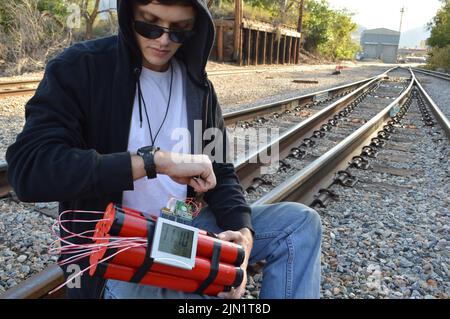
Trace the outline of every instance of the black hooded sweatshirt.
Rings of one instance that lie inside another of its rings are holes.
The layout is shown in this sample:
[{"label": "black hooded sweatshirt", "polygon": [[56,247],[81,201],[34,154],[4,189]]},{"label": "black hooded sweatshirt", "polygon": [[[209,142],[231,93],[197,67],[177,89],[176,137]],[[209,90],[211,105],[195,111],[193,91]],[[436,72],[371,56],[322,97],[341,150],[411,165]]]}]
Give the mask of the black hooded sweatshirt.
[{"label": "black hooded sweatshirt", "polygon": [[[132,12],[130,1],[118,0],[119,35],[75,44],[47,64],[44,77],[35,94],[25,107],[26,124],[16,140],[7,150],[8,178],[19,199],[25,202],[43,202],[58,201],[60,212],[67,210],[83,210],[104,211],[109,202],[121,203],[123,191],[133,190],[131,156],[127,149],[133,105],[137,84],[142,66],[142,57],[135,40],[131,25]],[[203,120],[202,128],[218,127],[225,134],[223,117],[214,89],[205,72],[205,68],[215,37],[213,20],[203,0],[192,0],[198,12],[195,27],[196,33],[176,52],[176,57],[185,63],[187,73],[185,81],[188,124],[192,137],[191,148],[194,152],[194,120]],[[252,231],[250,207],[246,204],[233,164],[213,162],[213,167],[217,180],[217,186],[205,194],[204,199],[215,215],[218,226],[225,230],[236,230],[246,227]],[[105,281],[101,278],[91,277],[87,272],[81,276],[81,288],[67,289],[68,298],[101,298]],[[69,214],[69,222],[64,225],[71,231],[79,233],[93,228],[92,224],[71,223]],[[88,259],[77,262],[83,270],[88,265]],[[188,197],[195,196],[193,189],[188,186]],[[66,277],[71,274],[62,267]],[[67,234],[61,230],[62,237]]]}]

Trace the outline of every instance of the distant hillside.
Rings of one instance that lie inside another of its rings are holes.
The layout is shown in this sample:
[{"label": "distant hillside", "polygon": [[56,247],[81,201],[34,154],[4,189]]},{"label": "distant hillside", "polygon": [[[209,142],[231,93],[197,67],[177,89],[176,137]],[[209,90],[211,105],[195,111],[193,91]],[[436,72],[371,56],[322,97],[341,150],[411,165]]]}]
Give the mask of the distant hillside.
[{"label": "distant hillside", "polygon": [[420,46],[421,41],[425,40],[430,36],[430,32],[423,27],[419,27],[413,29],[402,32],[400,40],[400,47],[414,48]]}]

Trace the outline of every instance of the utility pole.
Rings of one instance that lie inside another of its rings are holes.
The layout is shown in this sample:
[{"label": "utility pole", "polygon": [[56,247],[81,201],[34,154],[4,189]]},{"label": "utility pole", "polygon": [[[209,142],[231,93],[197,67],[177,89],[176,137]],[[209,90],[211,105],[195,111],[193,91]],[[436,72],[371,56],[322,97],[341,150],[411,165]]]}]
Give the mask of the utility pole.
[{"label": "utility pole", "polygon": [[400,20],[399,32],[401,33],[402,26],[403,16],[405,11],[405,7],[402,7],[400,11],[401,15]]},{"label": "utility pole", "polygon": [[242,34],[241,30],[243,18],[243,0],[235,0],[235,7],[234,28],[234,46],[233,59],[238,62],[243,60],[241,54],[240,56],[241,48],[241,40]]},{"label": "utility pole", "polygon": [[299,15],[298,19],[297,32],[301,33],[302,31],[303,12],[304,10],[304,0],[300,0],[299,7]]},{"label": "utility pole", "polygon": [[[403,16],[405,12],[405,7],[403,6],[400,10],[401,15],[400,19],[399,34],[399,39],[398,48],[400,48],[400,44],[401,32],[402,28]],[[397,52],[397,60],[398,58],[398,50]]]},{"label": "utility pole", "polygon": [[299,12],[297,28],[297,32],[300,33],[300,37],[298,40],[297,45],[297,49],[296,49],[298,53],[297,56],[295,63],[296,64],[298,64],[300,59],[300,54],[302,38],[303,38],[302,28],[304,11],[304,0],[300,0],[299,7]]}]

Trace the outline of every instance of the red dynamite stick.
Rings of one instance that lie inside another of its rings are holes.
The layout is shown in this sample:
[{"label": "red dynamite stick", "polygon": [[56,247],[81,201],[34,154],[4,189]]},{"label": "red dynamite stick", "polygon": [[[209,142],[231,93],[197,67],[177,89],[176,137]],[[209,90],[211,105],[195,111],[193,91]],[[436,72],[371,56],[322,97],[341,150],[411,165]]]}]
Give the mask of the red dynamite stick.
[{"label": "red dynamite stick", "polygon": [[[201,282],[191,279],[182,278],[150,271],[143,278],[139,283],[154,286],[190,293],[194,293],[200,286]],[[99,276],[105,279],[112,279],[129,282],[137,270],[133,268],[114,264],[110,264],[106,266],[103,264],[99,264],[95,273],[96,276]],[[206,288],[203,294],[208,295],[215,296],[219,293],[225,291],[229,291],[229,287],[213,284]]]},{"label": "red dynamite stick", "polygon": [[[142,216],[139,212],[110,203],[107,208],[104,217],[106,219],[111,223],[109,233],[111,236],[130,237],[140,237],[147,238],[147,223],[152,221],[154,219],[149,220]],[[219,260],[223,263],[239,266],[241,265],[245,257],[245,253],[242,247],[233,243],[217,239],[207,235],[207,231],[200,230],[198,238],[197,251],[197,255],[207,258],[211,258],[215,241],[221,244],[220,258]],[[105,228],[109,226],[101,226]]]},{"label": "red dynamite stick", "polygon": [[[195,263],[193,270],[188,270],[161,264],[154,262],[149,271],[162,273],[195,280],[202,282],[207,279],[211,269],[211,264],[210,260],[201,257],[197,257]],[[116,255],[107,263],[109,263],[125,266],[138,269],[143,264],[146,253],[146,247],[135,247],[137,248],[131,248]],[[243,277],[243,270],[240,268],[234,267],[228,264],[219,263],[219,269],[216,277],[212,284],[237,287],[242,283]],[[107,253],[114,253],[113,249]]]},{"label": "red dynamite stick", "polygon": [[229,242],[216,239],[203,235],[199,234],[198,239],[197,251],[197,255],[202,257],[211,258],[213,251],[215,241],[221,243],[221,248],[219,260],[224,263],[239,266],[244,262],[245,253],[242,247]]}]

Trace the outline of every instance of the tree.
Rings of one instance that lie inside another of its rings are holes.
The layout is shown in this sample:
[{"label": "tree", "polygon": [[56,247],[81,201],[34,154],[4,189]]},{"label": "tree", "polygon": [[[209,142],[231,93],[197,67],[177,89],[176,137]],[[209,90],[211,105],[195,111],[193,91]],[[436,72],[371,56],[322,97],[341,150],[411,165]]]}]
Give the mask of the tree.
[{"label": "tree", "polygon": [[58,20],[61,24],[65,22],[64,21],[67,15],[67,6],[65,2],[66,1],[56,0],[39,0],[37,3],[37,9],[41,12],[53,17],[54,19]]},{"label": "tree", "polygon": [[338,59],[352,59],[359,48],[359,45],[352,40],[351,35],[357,28],[357,25],[351,20],[351,16],[345,11],[331,11],[331,19],[327,33],[327,41],[319,45],[318,50],[324,55],[330,57],[334,60]]},{"label": "tree", "polygon": [[94,25],[97,19],[101,13],[110,13],[111,11],[115,11],[115,9],[109,8],[103,9],[105,10],[100,10],[100,6],[101,0],[76,0],[73,2],[78,4],[80,8],[80,14],[84,21],[85,25],[85,33],[84,38],[88,40],[93,38]]},{"label": "tree", "polygon": [[295,4],[299,4],[297,0],[278,0],[274,2],[277,3],[278,3],[279,12],[280,14],[279,18],[279,22],[280,24],[284,24],[287,22],[289,13],[294,7]]},{"label": "tree", "polygon": [[450,44],[450,3],[446,0],[440,0],[443,4],[442,8],[439,9],[436,15],[433,19],[428,25],[428,29],[432,32],[427,42],[431,47],[437,47],[442,48]]},{"label": "tree", "polygon": [[0,43],[0,51],[1,55],[0,60],[4,60],[2,68],[7,72],[19,74],[25,71],[29,71],[42,68],[47,60],[59,52],[70,43],[70,39],[67,35],[67,30],[61,22],[57,18],[57,13],[50,11],[51,7],[46,7],[50,2],[43,4],[35,0],[14,0],[1,2],[1,7],[2,17],[15,18],[1,21],[0,35],[2,40]]},{"label": "tree", "polygon": [[303,22],[304,6],[304,0],[300,0],[298,8],[299,10],[297,26],[297,32],[301,33],[302,31]]},{"label": "tree", "polygon": [[317,1],[312,0],[308,0],[305,4],[304,22],[304,26],[303,30],[305,35],[305,49],[311,52],[317,51],[317,48],[328,41],[330,34],[331,36],[330,26],[332,19],[332,10],[330,10],[326,1],[325,0]]},{"label": "tree", "polygon": [[[33,7],[43,16],[53,19],[56,23],[62,27],[65,19],[67,15],[66,2],[59,0],[34,0],[32,3]],[[0,1],[0,26],[3,32],[9,33],[13,24],[16,17],[13,12],[14,12],[13,8],[23,6],[28,4],[28,2],[23,0],[12,0],[8,1]]]},{"label": "tree", "polygon": [[429,58],[427,63],[427,67],[433,70],[440,70],[443,72],[449,72],[450,70],[450,45],[448,45],[442,48],[437,47],[433,48],[429,54]]},{"label": "tree", "polygon": [[328,57],[334,60],[338,59],[352,59],[360,46],[352,40],[351,35],[357,28],[357,25],[353,22],[351,13],[345,10],[334,10],[330,8],[326,0],[317,1],[313,0],[307,0],[305,3],[303,30],[305,37],[305,49],[311,52],[319,53],[323,56]]},{"label": "tree", "polygon": [[15,18],[13,14],[10,9],[11,7],[20,3],[21,3],[21,0],[13,0],[9,1],[0,1],[0,26],[3,32],[7,33],[10,32],[12,26]]},{"label": "tree", "polygon": [[431,32],[430,36],[426,43],[432,47],[429,53],[428,66],[431,69],[440,69],[446,71],[450,70],[450,5],[448,0],[441,0],[443,6],[438,11],[436,15],[428,25],[428,28]]}]

